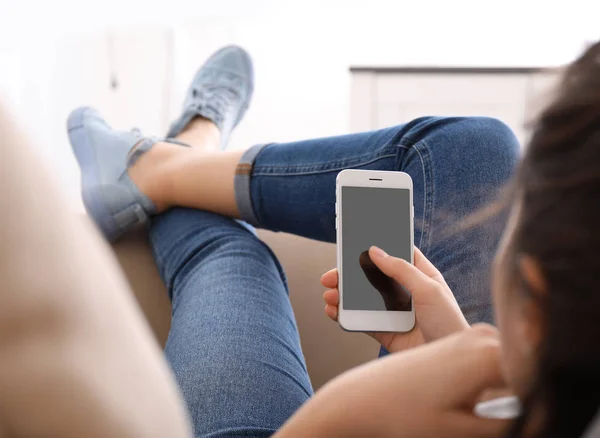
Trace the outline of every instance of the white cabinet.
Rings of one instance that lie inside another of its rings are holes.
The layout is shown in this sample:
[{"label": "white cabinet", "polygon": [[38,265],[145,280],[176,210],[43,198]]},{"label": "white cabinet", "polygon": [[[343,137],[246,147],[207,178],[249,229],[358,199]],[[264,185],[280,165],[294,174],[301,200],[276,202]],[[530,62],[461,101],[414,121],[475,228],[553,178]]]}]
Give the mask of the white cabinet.
[{"label": "white cabinet", "polygon": [[352,68],[351,126],[353,130],[375,129],[406,122],[418,117],[430,115],[459,116],[487,116],[501,119],[512,128],[522,142],[526,140],[526,124],[544,101],[543,97],[555,82],[558,76],[556,72],[531,68]]}]

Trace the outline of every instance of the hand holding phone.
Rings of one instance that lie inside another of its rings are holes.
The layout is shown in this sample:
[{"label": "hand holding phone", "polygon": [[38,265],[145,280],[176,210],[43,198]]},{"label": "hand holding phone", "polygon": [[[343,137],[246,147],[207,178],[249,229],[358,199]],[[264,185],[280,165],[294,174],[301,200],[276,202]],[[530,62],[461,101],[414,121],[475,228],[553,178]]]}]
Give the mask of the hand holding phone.
[{"label": "hand holding phone", "polygon": [[[414,266],[401,259],[387,255],[382,256],[373,247],[369,251],[369,257],[382,273],[398,282],[411,295],[412,303],[417,319],[414,329],[407,333],[365,332],[376,340],[390,352],[399,352],[449,335],[470,328],[442,275],[417,247],[414,247]],[[334,269],[322,275],[321,282],[328,289],[324,294],[324,299],[326,304],[325,311],[328,317],[335,321],[338,320],[340,296],[338,288],[339,279],[338,270]]]}]

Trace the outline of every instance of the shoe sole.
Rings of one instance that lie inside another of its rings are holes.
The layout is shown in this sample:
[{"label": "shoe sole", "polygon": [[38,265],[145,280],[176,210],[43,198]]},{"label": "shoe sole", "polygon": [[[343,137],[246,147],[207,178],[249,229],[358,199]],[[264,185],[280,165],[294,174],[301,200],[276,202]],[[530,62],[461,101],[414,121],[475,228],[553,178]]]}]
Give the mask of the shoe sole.
[{"label": "shoe sole", "polygon": [[87,212],[92,218],[109,241],[115,240],[119,235],[119,228],[116,222],[102,201],[101,184],[97,168],[92,144],[84,128],[84,118],[87,108],[79,108],[72,112],[67,121],[68,136],[73,150],[81,169],[82,199]]}]

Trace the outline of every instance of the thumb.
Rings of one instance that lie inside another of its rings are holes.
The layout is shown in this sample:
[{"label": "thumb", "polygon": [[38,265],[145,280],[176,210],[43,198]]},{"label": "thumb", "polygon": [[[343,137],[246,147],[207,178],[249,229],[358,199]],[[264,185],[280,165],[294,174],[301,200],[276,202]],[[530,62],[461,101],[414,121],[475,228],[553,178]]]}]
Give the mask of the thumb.
[{"label": "thumb", "polygon": [[417,268],[405,260],[391,256],[381,249],[373,245],[369,250],[369,255],[372,260],[383,273],[397,281],[412,294],[414,298],[424,291],[429,291],[440,285],[423,273]]}]

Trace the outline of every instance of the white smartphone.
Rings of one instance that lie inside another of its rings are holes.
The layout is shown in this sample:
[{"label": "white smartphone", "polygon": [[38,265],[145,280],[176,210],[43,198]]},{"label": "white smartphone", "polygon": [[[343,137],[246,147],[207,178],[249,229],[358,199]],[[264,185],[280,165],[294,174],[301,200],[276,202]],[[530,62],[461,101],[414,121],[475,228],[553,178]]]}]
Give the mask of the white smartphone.
[{"label": "white smartphone", "polygon": [[381,272],[370,259],[368,251],[371,246],[378,246],[389,254],[413,262],[413,241],[414,229],[413,186],[411,176],[402,172],[360,170],[344,170],[338,174],[336,184],[336,209],[338,286],[340,297],[338,320],[340,326],[348,331],[406,332],[414,329],[415,315],[410,294],[398,283]]}]

